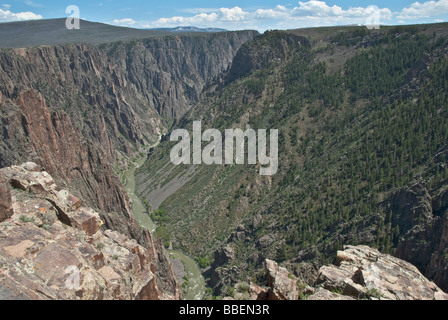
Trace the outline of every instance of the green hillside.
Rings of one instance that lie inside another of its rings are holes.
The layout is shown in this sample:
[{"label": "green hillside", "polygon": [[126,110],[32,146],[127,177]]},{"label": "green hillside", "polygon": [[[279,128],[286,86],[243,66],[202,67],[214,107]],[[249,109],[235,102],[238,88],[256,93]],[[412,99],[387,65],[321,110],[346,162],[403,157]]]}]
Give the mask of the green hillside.
[{"label": "green hillside", "polygon": [[[150,154],[148,160],[137,172],[138,191],[152,209],[154,219],[160,224],[157,235],[203,261],[210,261],[209,284],[217,294],[225,293],[231,283],[255,278],[266,257],[295,266],[308,262],[330,263],[335,251],[348,244],[364,244],[379,248],[382,252],[394,253],[402,238],[414,227],[427,221],[427,212],[414,210],[422,204],[400,202],[402,207],[394,202],[401,192],[420,185],[438,204],[429,203],[431,214],[442,216],[448,206],[440,196],[448,181],[447,153],[448,133],[448,54],[447,24],[422,26],[392,27],[371,31],[361,27],[280,31],[268,32],[243,46],[235,58],[231,69],[205,91],[199,105],[194,107],[176,126],[191,130],[193,121],[202,120],[203,129],[212,128],[223,130],[229,128],[279,129],[279,172],[271,177],[259,176],[258,165],[221,165],[175,166],[170,163],[169,154],[174,143],[166,141]],[[219,261],[219,247],[231,247],[235,255],[228,261]],[[403,212],[406,204],[414,209]],[[437,250],[434,246],[427,250]]]}]

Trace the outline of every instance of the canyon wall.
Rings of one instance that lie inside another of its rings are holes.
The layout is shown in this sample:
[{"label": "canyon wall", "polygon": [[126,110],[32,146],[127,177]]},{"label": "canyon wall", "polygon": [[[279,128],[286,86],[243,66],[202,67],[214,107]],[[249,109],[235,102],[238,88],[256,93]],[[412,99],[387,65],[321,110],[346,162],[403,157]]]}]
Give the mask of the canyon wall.
[{"label": "canyon wall", "polygon": [[126,167],[129,159],[144,153],[160,134],[166,132],[173,121],[183,115],[197,100],[206,83],[228,68],[239,47],[256,36],[256,32],[244,31],[214,34],[182,35],[123,42],[115,42],[97,46],[84,44],[71,44],[60,46],[44,46],[28,48],[5,49],[0,52],[0,119],[2,131],[0,146],[0,167],[32,161],[42,166],[63,186],[70,186],[90,204],[101,212],[107,226],[138,240],[143,244],[147,241],[136,222],[131,217],[129,200],[116,173]]}]

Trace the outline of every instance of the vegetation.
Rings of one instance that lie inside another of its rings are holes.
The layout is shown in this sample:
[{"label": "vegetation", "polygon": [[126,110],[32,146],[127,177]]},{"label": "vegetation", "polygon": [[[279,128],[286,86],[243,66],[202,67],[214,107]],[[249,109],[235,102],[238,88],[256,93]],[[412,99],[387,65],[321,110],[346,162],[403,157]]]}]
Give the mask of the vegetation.
[{"label": "vegetation", "polygon": [[371,298],[378,299],[379,299],[383,297],[383,296],[377,289],[373,288],[369,290],[368,291],[366,294],[366,298],[369,299],[373,299]]},{"label": "vegetation", "polygon": [[[163,223],[166,219],[165,214],[163,209],[157,209],[159,210],[155,210],[151,215],[151,218],[154,222],[159,223]],[[145,205],[147,203],[146,199],[145,201]]]},{"label": "vegetation", "polygon": [[200,268],[205,268],[211,265],[210,261],[207,257],[203,256],[204,257],[200,257],[197,259],[198,265],[199,263]]},{"label": "vegetation", "polygon": [[22,215],[18,218],[23,222],[26,223],[30,222],[34,222],[34,217],[26,216],[27,215]]},{"label": "vegetation", "polygon": [[163,240],[164,245],[167,249],[170,246],[171,236],[165,225],[162,225],[157,227],[155,234],[156,237]]},{"label": "vegetation", "polygon": [[[447,38],[430,36],[413,27],[404,27],[373,34],[364,28],[342,32],[327,39],[328,43],[317,50],[311,46],[290,45],[288,33],[271,31],[247,45],[244,49],[250,59],[256,59],[250,72],[224,86],[210,89],[201,103],[180,124],[189,130],[192,120],[203,119],[203,126],[221,129],[239,127],[244,129],[247,123],[253,128],[279,128],[279,172],[266,180],[260,177],[256,166],[197,166],[192,174],[188,166],[169,169],[170,179],[188,174],[189,181],[161,205],[165,230],[177,244],[183,244],[185,250],[196,256],[208,256],[221,245],[226,244],[237,227],[242,224],[249,229],[250,239],[230,241],[236,257],[233,263],[244,267],[239,276],[243,279],[255,274],[260,265],[250,259],[257,252],[280,261],[287,261],[306,253],[312,259],[321,263],[330,262],[335,252],[345,244],[368,244],[388,253],[393,251],[402,235],[407,231],[395,221],[396,208],[387,206],[387,199],[398,189],[420,182],[432,193],[448,181],[448,167],[435,160],[435,156],[448,142],[448,59],[446,55],[448,44]],[[167,182],[165,167],[172,143],[163,143],[138,173],[150,172],[151,179]],[[270,52],[277,55],[265,59],[276,63],[267,63],[256,52]],[[260,223],[252,228],[256,215],[262,216]],[[348,52],[347,57],[340,60],[341,49]],[[328,61],[338,62],[330,70]]]}]

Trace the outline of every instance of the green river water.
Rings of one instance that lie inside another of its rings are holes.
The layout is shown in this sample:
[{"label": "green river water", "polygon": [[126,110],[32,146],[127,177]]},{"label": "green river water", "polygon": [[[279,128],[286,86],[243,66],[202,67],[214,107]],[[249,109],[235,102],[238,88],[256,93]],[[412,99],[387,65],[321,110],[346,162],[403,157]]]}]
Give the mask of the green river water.
[{"label": "green river water", "polygon": [[[168,253],[175,259],[180,259],[183,263],[185,272],[188,279],[188,283],[187,290],[185,294],[185,300],[200,300],[204,298],[205,292],[205,281],[199,267],[194,259],[193,259],[181,251],[173,250],[168,250]],[[135,170],[145,162],[144,158],[137,163],[137,165],[129,169],[125,174],[125,188],[130,198],[132,206],[133,215],[137,221],[142,227],[147,229],[152,232],[155,232],[157,226],[151,219],[144,205],[140,199],[135,193],[135,188],[136,184],[135,179]]]}]

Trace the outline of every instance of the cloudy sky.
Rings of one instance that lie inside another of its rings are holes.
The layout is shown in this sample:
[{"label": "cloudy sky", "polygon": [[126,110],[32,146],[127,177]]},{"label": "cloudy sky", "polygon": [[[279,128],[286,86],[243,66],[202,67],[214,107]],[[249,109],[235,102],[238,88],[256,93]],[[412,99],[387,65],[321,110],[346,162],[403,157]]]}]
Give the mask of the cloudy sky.
[{"label": "cloudy sky", "polygon": [[70,5],[75,5],[79,7],[81,19],[137,28],[150,28],[183,26],[214,27],[223,28],[231,30],[244,29],[255,29],[261,31],[269,29],[282,29],[353,24],[366,24],[367,19],[375,14],[379,15],[380,23],[390,25],[424,23],[444,22],[448,21],[448,0],[415,1],[397,0],[309,0],[298,1],[290,0],[246,0],[242,1],[224,0],[217,1],[207,0],[164,0],[160,1],[146,0],[129,0],[125,1],[111,0],[4,0],[0,0],[0,22],[67,17],[66,8]]}]

